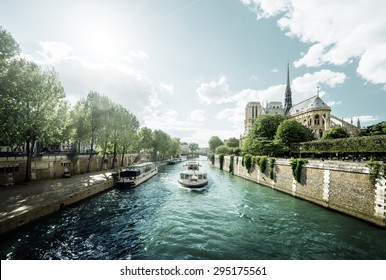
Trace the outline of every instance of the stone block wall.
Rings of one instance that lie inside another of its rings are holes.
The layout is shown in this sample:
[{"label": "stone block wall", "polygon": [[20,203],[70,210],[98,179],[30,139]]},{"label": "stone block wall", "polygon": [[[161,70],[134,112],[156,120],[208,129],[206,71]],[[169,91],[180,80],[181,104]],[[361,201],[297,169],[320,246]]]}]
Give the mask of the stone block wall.
[{"label": "stone block wall", "polygon": [[[87,170],[89,155],[79,155],[79,156],[76,162],[72,162],[66,155],[47,155],[40,157],[33,157],[31,165],[31,174],[32,180],[41,180],[57,178],[61,178],[65,172],[70,172],[73,174],[82,174],[87,172]],[[2,157],[0,160],[0,186],[9,186],[21,183],[24,181],[27,163],[27,157]],[[113,156],[106,156],[104,160],[98,155],[94,155],[91,157],[90,168],[90,172],[100,171],[102,162],[102,170],[110,169],[112,165]],[[134,161],[134,155],[127,154],[124,158],[124,166],[126,166]],[[121,160],[121,156],[117,156],[117,165],[120,166]]]},{"label": "stone block wall", "polygon": [[[307,164],[302,167],[300,182],[297,182],[293,177],[289,159],[276,159],[274,167],[274,175],[272,180],[269,175],[269,163],[264,173],[261,173],[258,167],[253,168],[250,172],[242,165],[243,157],[234,157],[233,163],[233,167],[229,168],[230,157],[225,156],[223,169],[226,173],[231,169],[235,175],[278,190],[291,195],[352,216],[386,228],[386,180],[383,174],[378,176],[375,183],[370,180],[370,169],[366,163],[359,163],[332,161],[325,161],[309,160]],[[219,161],[216,155],[214,166],[219,168]]]}]

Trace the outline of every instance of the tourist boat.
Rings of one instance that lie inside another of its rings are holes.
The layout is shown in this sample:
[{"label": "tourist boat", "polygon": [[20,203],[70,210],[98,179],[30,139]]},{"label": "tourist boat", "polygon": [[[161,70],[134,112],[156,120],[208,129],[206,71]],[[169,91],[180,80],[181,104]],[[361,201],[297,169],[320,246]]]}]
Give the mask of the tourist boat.
[{"label": "tourist boat", "polygon": [[147,162],[144,163],[133,165],[123,169],[115,175],[115,186],[118,188],[132,188],[136,187],[158,173],[158,168],[154,162]]},{"label": "tourist boat", "polygon": [[200,164],[196,162],[189,162],[185,164],[184,164],[180,173],[180,177],[178,181],[182,186],[193,189],[201,188],[205,187],[208,183],[207,173],[202,169]]}]

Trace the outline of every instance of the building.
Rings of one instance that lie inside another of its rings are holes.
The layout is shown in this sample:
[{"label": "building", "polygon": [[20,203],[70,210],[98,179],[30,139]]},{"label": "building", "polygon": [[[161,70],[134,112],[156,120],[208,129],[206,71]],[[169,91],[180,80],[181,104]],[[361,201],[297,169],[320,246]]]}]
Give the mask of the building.
[{"label": "building", "polygon": [[262,106],[260,102],[249,102],[246,106],[245,110],[244,131],[244,135],[240,138],[245,138],[248,134],[257,118],[262,115],[278,114],[282,115],[287,119],[294,119],[311,130],[316,139],[320,139],[325,131],[337,125],[344,127],[350,135],[357,136],[360,132],[360,123],[358,118],[357,125],[353,125],[353,120],[349,123],[332,115],[331,112],[331,108],[319,97],[319,88],[316,95],[292,106],[292,93],[290,85],[289,64],[287,67],[287,81],[285,95],[284,105],[280,102],[276,101],[267,103],[265,107]]}]

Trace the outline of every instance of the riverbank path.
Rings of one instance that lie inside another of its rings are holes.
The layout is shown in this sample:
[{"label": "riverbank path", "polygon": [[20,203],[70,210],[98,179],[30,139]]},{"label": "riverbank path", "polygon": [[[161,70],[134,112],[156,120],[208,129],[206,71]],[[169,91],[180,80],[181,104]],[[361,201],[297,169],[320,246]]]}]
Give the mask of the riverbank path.
[{"label": "riverbank path", "polygon": [[0,235],[18,227],[59,210],[64,206],[74,203],[108,189],[113,187],[112,170],[103,171],[72,176],[71,178],[49,179],[50,180],[35,181],[28,183],[16,184],[12,186],[0,186]]}]

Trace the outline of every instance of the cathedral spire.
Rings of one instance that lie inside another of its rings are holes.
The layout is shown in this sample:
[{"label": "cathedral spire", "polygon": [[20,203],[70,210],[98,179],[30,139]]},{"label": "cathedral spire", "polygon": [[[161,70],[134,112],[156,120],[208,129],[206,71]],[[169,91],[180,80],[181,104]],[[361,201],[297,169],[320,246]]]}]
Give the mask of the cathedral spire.
[{"label": "cathedral spire", "polygon": [[290,86],[289,68],[289,63],[287,63],[287,82],[285,94],[285,101],[284,108],[286,114],[288,111],[292,106],[292,94]]}]

